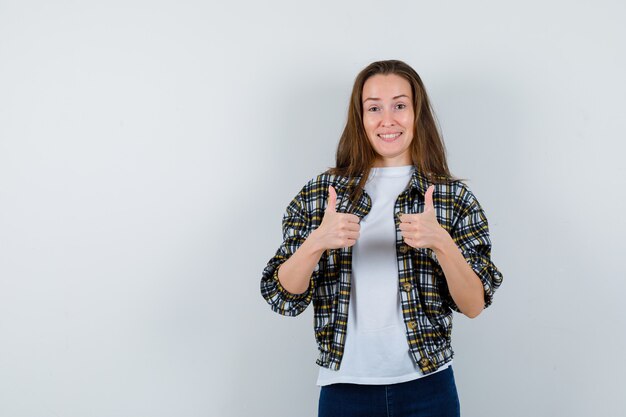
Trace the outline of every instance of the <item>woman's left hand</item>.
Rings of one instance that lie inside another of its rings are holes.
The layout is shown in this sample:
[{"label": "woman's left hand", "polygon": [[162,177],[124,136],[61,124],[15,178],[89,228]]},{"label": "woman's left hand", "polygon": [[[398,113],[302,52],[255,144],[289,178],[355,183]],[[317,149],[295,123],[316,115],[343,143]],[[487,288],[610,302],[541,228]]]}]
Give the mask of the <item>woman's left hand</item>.
[{"label": "woman's left hand", "polygon": [[425,194],[425,207],[423,213],[411,214],[403,214],[399,217],[401,222],[399,226],[403,236],[405,243],[414,248],[429,248],[434,249],[440,247],[446,239],[450,239],[448,232],[438,223],[432,197],[434,190],[434,185],[430,185]]}]

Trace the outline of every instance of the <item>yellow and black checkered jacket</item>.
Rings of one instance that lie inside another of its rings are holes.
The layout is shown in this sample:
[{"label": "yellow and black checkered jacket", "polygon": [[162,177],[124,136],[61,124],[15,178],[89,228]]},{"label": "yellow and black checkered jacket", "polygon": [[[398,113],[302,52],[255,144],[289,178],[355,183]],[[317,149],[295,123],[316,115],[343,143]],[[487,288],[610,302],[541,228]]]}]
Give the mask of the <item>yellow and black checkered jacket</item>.
[{"label": "yellow and black checkered jacket", "polygon": [[[364,190],[357,204],[353,205],[348,196],[360,179],[337,176],[324,172],[309,181],[288,205],[282,221],[283,241],[262,272],[261,294],[275,312],[288,316],[298,316],[312,301],[314,310],[314,330],[319,352],[318,365],[336,370],[340,367],[344,346],[349,308],[352,247],[325,250],[313,272],[309,287],[303,294],[291,294],[282,287],[277,276],[278,267],[289,258],[321,223],[326,209],[329,184],[337,191],[336,212],[356,214],[361,219],[366,216],[371,208],[371,199]],[[451,335],[453,310],[459,312],[449,292],[445,277],[433,251],[428,248],[414,248],[404,243],[399,226],[400,222],[398,215],[402,213],[420,213],[424,211],[424,195],[430,183],[417,166],[407,186],[397,199],[394,207],[398,272],[398,285],[410,356],[426,375],[452,359]],[[485,213],[469,188],[462,181],[454,181],[444,184],[435,184],[433,199],[438,222],[449,233],[484,286],[485,308],[491,304],[495,290],[500,286],[503,276],[491,260],[491,243]]]}]

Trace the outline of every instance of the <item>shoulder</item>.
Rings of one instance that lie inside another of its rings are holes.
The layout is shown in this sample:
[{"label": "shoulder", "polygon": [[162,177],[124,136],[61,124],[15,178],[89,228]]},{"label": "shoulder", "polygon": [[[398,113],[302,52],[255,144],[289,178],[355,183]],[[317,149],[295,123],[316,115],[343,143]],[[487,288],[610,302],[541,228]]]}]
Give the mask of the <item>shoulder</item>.
[{"label": "shoulder", "polygon": [[329,186],[333,186],[338,196],[344,196],[355,183],[358,177],[352,177],[333,174],[326,170],[317,174],[309,179],[301,188],[293,199],[288,209],[295,211],[297,210],[306,212],[313,216],[317,215],[324,211],[328,202]]},{"label": "shoulder", "polygon": [[329,186],[333,186],[338,194],[341,194],[347,187],[350,182],[350,178],[338,175],[331,174],[327,170],[317,174],[309,179],[300,189],[290,203],[288,209],[294,210],[304,210],[311,212],[324,206],[328,197],[328,192]]},{"label": "shoulder", "polygon": [[435,189],[433,197],[440,200],[440,204],[453,211],[453,215],[457,216],[461,216],[471,210],[474,206],[478,204],[477,198],[465,181],[465,180],[432,175],[427,182],[425,186],[434,185]]},{"label": "shoulder", "polygon": [[337,191],[347,188],[353,179],[349,177],[332,174],[327,170],[315,175],[314,177],[310,178],[300,191],[304,198],[305,197],[316,195],[320,193],[328,193],[328,187],[331,186]]},{"label": "shoulder", "polygon": [[454,211],[461,216],[475,210],[482,210],[481,206],[475,194],[465,181],[461,180],[455,180],[451,182],[451,189],[453,190],[454,198]]}]

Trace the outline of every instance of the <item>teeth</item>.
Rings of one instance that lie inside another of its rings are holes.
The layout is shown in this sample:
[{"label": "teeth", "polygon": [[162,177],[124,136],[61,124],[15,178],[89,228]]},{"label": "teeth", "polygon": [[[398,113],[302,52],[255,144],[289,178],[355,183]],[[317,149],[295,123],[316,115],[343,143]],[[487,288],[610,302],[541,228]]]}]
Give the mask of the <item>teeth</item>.
[{"label": "teeth", "polygon": [[382,138],[385,139],[391,139],[399,136],[402,133],[396,133],[394,134],[382,134],[378,136]]}]

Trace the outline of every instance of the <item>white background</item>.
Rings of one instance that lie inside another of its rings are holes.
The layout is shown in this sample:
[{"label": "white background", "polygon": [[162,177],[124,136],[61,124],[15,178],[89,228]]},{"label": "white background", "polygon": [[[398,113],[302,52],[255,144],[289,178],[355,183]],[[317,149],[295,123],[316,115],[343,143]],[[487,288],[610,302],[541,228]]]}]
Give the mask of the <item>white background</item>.
[{"label": "white background", "polygon": [[625,4],[620,1],[347,1],[343,2],[61,1],[0,1],[0,415],[9,417],[202,416],[316,416],[319,391],[311,308],[295,319],[275,315],[259,294],[261,271],[281,242],[281,217],[290,200],[308,180],[332,165],[354,77],[366,64],[379,59],[402,59],[414,67],[423,78],[442,128],[452,173],[466,179],[488,215],[493,243],[492,258],[505,277],[492,306],[474,320],[455,315],[455,369],[463,416],[622,416],[626,341],[624,247],[626,200],[623,189],[626,92]]}]

